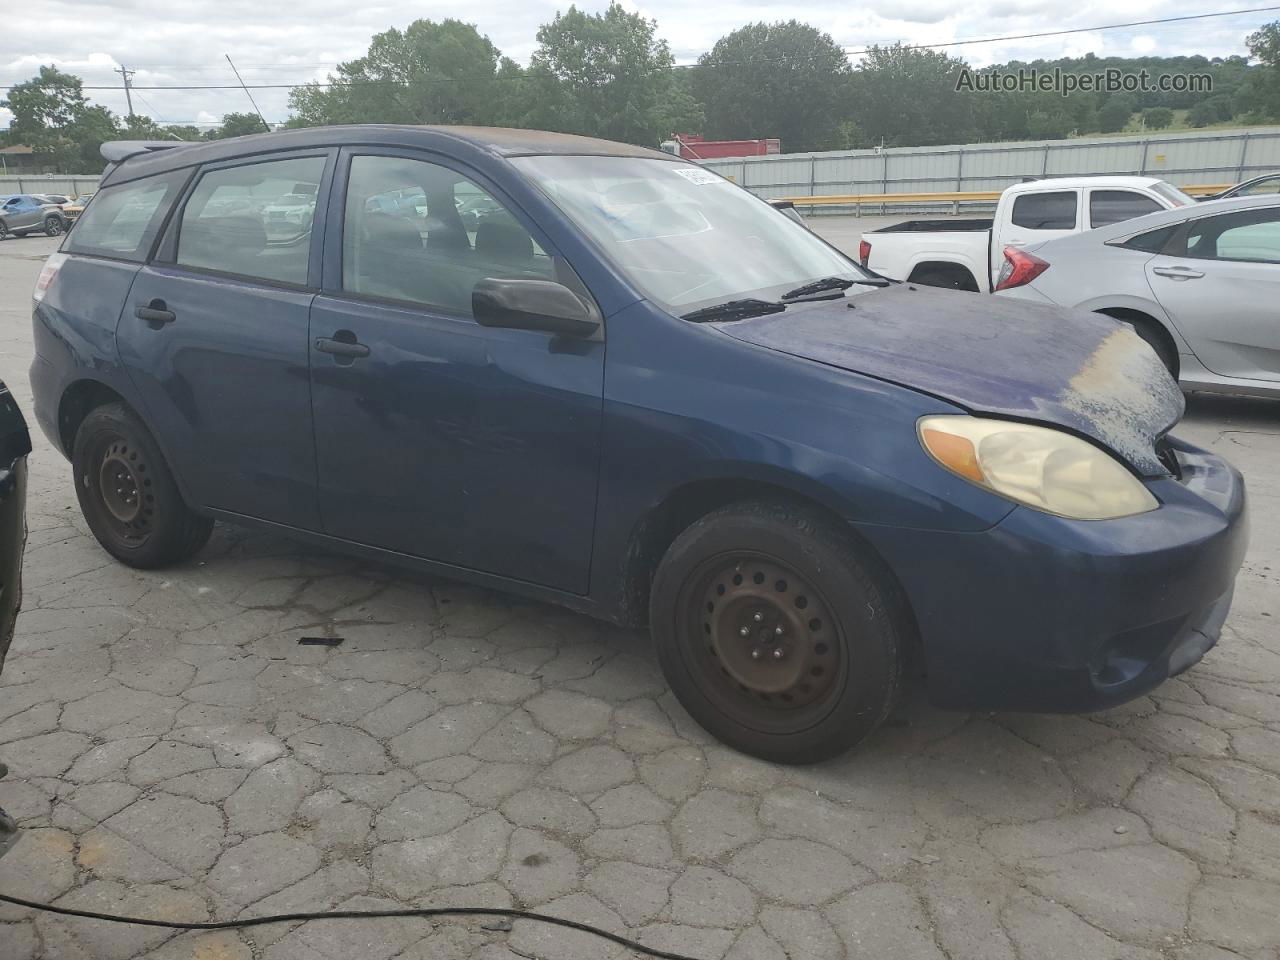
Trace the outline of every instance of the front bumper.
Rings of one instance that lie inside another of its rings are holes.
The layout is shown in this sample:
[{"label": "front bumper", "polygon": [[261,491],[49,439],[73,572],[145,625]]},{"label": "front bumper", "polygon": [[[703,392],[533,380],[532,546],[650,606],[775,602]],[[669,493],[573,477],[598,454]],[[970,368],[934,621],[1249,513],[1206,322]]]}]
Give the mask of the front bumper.
[{"label": "front bumper", "polygon": [[1071,521],[1019,507],[986,532],[962,534],[863,526],[857,530],[879,550],[901,580],[920,628],[931,701],[955,709],[1042,712],[1079,712],[1106,708],[1141,695],[1198,661],[1216,641],[1230,606],[1235,577],[1248,546],[1244,478],[1223,458],[1170,438],[1182,475],[1148,482],[1162,506],[1146,514],[1109,521]]}]

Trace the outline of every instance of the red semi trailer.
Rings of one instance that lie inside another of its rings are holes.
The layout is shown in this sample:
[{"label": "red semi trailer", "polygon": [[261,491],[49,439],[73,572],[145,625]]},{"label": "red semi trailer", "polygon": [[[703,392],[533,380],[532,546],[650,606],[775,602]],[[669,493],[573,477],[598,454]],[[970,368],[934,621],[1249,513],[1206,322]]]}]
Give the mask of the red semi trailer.
[{"label": "red semi trailer", "polygon": [[739,140],[706,140],[702,136],[677,134],[670,140],[662,142],[661,150],[689,160],[702,160],[767,155],[780,153],[780,139],[770,138]]}]

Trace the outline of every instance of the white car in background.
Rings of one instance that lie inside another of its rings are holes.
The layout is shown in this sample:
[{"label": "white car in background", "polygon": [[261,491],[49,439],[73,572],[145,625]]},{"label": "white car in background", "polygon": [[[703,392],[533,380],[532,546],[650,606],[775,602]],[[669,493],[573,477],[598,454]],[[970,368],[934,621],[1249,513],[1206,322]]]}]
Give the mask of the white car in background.
[{"label": "white car in background", "polygon": [[1280,195],[1231,198],[1182,207],[1032,246],[1005,248],[1005,261],[995,295],[1103,313],[1130,322],[1158,354],[1186,389],[1229,394],[1280,397]]}]

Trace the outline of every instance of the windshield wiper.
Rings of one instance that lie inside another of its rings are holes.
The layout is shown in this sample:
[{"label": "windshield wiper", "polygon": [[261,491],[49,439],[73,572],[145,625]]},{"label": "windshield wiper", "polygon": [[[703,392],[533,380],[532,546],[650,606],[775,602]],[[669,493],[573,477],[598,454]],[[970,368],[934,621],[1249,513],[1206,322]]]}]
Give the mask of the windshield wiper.
[{"label": "windshield wiper", "polygon": [[793,289],[781,295],[780,299],[785,302],[812,295],[832,291],[843,291],[856,284],[880,287],[889,286],[889,281],[878,277],[871,277],[859,279],[850,279],[833,276],[816,280]]},{"label": "windshield wiper", "polygon": [[731,300],[684,314],[681,318],[695,322],[706,322],[741,319],[781,312],[787,308],[785,303],[749,298]]}]

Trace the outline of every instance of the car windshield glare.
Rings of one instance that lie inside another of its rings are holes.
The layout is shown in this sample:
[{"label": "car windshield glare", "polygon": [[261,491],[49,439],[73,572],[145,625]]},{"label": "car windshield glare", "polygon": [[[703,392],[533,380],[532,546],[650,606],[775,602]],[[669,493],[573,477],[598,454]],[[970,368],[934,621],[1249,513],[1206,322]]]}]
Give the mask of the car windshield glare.
[{"label": "car windshield glare", "polygon": [[868,276],[847,258],[802,226],[717,174],[692,164],[643,158],[548,155],[517,158],[514,163],[583,230],[644,295],[673,314],[683,314],[731,299],[762,297],[768,299],[813,280],[833,276],[862,279]]}]

